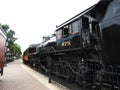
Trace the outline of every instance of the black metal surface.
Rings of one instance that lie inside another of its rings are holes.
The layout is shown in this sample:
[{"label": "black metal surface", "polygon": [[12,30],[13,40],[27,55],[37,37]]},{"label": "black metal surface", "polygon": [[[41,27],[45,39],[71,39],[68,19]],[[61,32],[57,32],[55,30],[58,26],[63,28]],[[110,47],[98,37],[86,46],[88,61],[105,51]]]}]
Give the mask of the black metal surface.
[{"label": "black metal surface", "polygon": [[[69,83],[68,87],[72,90],[77,90],[77,86],[83,90],[120,90],[120,37],[120,5],[120,0],[101,0],[99,3],[83,12],[83,13],[79,14],[66,22],[60,25],[56,31],[62,30],[61,37],[55,41],[53,40],[42,42],[42,44],[38,45],[37,52],[30,55],[29,56],[29,63],[32,66],[45,73],[49,76],[49,81],[50,83],[52,79],[67,86]],[[70,28],[71,32],[72,33],[67,34],[63,34],[65,30],[69,30]],[[76,25],[76,27],[72,28],[72,25],[74,21],[78,21]],[[77,28],[77,33],[72,32],[73,28]],[[69,85],[71,84],[75,85],[74,89]]]}]

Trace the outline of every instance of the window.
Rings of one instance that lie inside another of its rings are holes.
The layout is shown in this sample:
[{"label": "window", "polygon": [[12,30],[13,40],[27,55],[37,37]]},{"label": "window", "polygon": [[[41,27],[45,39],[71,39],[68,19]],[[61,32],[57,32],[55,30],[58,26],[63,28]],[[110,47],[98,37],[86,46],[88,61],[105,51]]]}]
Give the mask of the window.
[{"label": "window", "polygon": [[78,31],[78,21],[76,21],[72,23],[72,33],[77,33]]},{"label": "window", "polygon": [[78,26],[78,20],[75,21],[66,25],[62,27],[56,31],[56,38],[57,40],[63,38],[61,37],[65,38],[69,36],[71,34],[79,33],[78,32],[78,28],[79,24]]},{"label": "window", "polygon": [[62,38],[62,29],[58,29],[60,30],[56,31],[56,36],[57,40],[61,38]]},{"label": "window", "polygon": [[89,29],[89,18],[87,17],[83,17],[82,20],[82,28],[87,29]]},{"label": "window", "polygon": [[67,27],[66,26],[63,30],[63,37],[67,37],[69,34],[69,28]]}]

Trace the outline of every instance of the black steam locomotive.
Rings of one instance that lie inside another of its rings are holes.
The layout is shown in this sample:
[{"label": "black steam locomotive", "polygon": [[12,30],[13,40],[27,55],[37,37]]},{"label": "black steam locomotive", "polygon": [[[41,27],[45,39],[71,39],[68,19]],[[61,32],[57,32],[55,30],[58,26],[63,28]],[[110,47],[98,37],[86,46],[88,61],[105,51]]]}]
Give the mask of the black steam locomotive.
[{"label": "black steam locomotive", "polygon": [[[84,11],[65,22],[58,26],[57,25],[56,33],[52,37],[48,37],[40,44],[35,46],[35,52],[29,55],[28,54],[24,54],[23,56],[28,55],[28,62],[33,66],[42,70],[43,70],[50,75],[49,82],[51,81],[51,76],[58,76],[69,80],[77,83],[80,85],[88,85],[92,87],[93,88],[98,88],[102,90],[119,90],[120,88],[120,41],[120,30],[120,0],[101,0],[96,4]],[[26,50],[28,50],[32,47],[30,47]],[[56,34],[56,38],[55,40],[55,36]]]}]

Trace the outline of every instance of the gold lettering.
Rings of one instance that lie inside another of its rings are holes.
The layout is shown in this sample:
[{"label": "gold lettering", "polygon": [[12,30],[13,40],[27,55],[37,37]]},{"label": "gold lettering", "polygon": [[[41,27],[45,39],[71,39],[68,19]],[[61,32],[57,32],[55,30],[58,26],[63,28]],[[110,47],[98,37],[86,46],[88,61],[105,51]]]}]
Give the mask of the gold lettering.
[{"label": "gold lettering", "polygon": [[65,46],[67,46],[67,42],[65,42]]},{"label": "gold lettering", "polygon": [[60,45],[64,46],[64,42]]},{"label": "gold lettering", "polygon": [[63,41],[61,45],[64,46],[70,46],[71,44],[71,42],[69,41],[65,41],[64,43]]},{"label": "gold lettering", "polygon": [[69,40],[68,42],[68,46],[72,45],[71,44]]}]

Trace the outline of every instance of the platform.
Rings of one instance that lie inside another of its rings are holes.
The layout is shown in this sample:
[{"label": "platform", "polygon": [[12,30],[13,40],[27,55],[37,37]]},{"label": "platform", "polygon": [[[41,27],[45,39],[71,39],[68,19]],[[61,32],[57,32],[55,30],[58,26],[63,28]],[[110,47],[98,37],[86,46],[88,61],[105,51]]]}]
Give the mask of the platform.
[{"label": "platform", "polygon": [[68,89],[64,87],[54,83],[48,83],[48,78],[32,69],[27,66],[23,64],[21,59],[17,59],[19,60],[16,60],[13,62],[8,63],[7,65],[8,66],[4,68],[4,74],[1,78],[0,76],[0,90],[66,90]]}]

